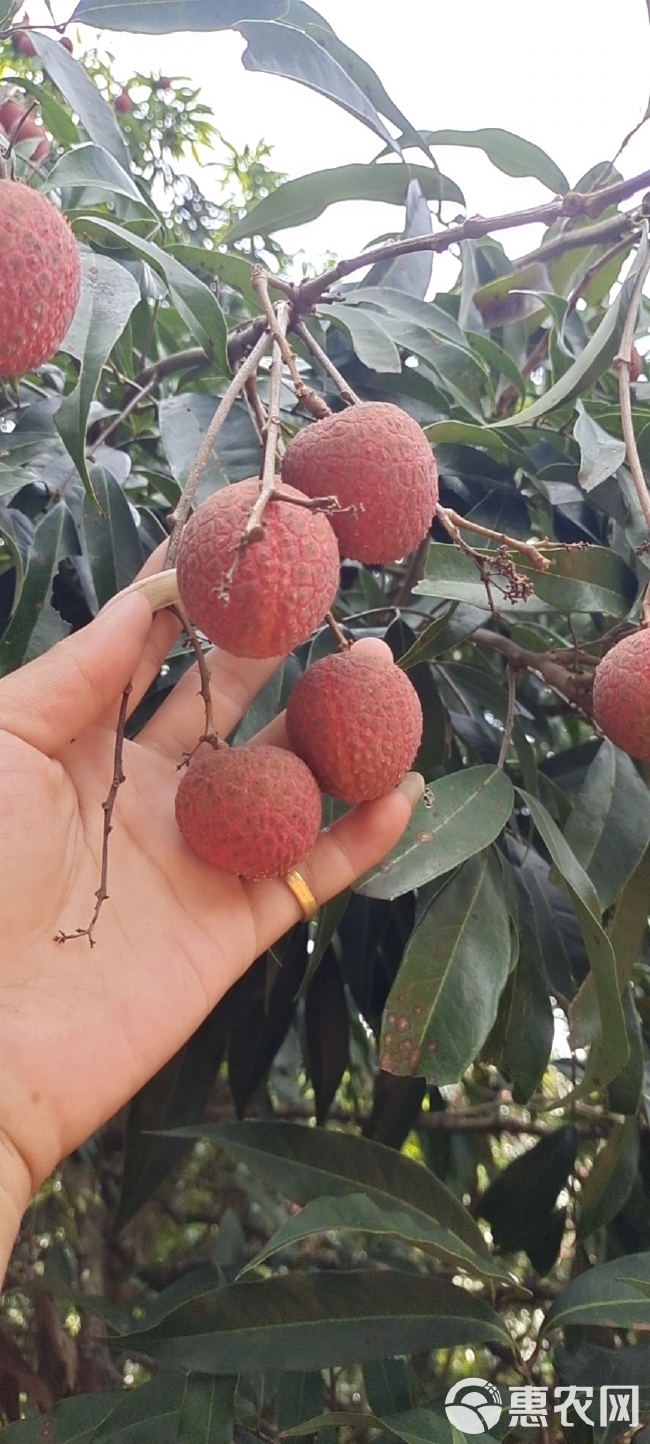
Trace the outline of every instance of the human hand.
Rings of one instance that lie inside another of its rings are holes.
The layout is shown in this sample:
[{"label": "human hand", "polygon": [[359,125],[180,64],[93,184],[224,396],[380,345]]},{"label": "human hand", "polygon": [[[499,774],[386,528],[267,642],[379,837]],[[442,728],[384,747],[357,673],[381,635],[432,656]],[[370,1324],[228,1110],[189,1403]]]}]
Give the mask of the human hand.
[{"label": "human hand", "polygon": [[[249,883],[203,864],[183,842],[173,817],[179,762],[201,734],[205,716],[193,667],[135,739],[124,743],[125,784],[118,791],[109,846],[108,898],[100,914],[92,952],[85,936],[57,944],[54,936],[88,922],[100,876],[103,805],[112,778],[116,722],[122,691],[133,677],[132,710],[158,672],[179,627],[168,611],[153,618],[145,595],[130,592],[117,598],[90,625],[0,682],[0,827],[3,867],[0,877],[0,1248],[8,1255],[28,1198],[55,1165],[122,1105],[179,1048],[248,965],[302,916],[297,901],[281,878]],[[337,894],[383,857],[402,833],[424,783],[412,773],[400,790],[354,809],[320,836],[300,869],[319,903]],[[216,728],[227,736],[280,660],[249,661],[214,651],[209,656]],[[264,740],[283,741],[281,719],[276,719]]]}]

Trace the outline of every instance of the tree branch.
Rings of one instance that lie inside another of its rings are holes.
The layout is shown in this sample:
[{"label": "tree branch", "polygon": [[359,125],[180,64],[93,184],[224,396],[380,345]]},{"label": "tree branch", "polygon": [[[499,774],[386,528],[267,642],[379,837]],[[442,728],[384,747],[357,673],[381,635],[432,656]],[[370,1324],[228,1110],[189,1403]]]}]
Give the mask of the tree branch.
[{"label": "tree branch", "polygon": [[635,489],[648,531],[650,534],[650,498],[635,438],[631,404],[630,373],[633,339],[644,284],[650,269],[650,246],[648,254],[637,275],[629,305],[617,354],[612,363],[618,374],[619,399],[623,437],[625,442],[627,460]]}]

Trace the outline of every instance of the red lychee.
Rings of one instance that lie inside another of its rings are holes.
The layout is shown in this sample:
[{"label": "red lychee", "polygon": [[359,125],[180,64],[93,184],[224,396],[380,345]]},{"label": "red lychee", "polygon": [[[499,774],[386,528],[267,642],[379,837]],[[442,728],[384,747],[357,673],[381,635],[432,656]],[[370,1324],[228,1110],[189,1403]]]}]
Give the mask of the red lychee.
[{"label": "red lychee", "polygon": [[127,91],[123,89],[114,100],[114,106],[116,111],[121,114],[129,114],[133,108],[133,103]]},{"label": "red lychee", "polygon": [[11,96],[0,105],[0,127],[12,144],[18,144],[24,141],[38,139],[38,145],[30,148],[29,160],[36,165],[50,153],[50,141],[42,126],[37,124],[33,114],[26,114],[24,106]]},{"label": "red lychee", "polygon": [[60,37],[59,44],[65,48],[71,55],[73,52],[73,44],[69,37],[64,35],[65,36]]},{"label": "red lychee", "polygon": [[305,670],[291,693],[286,712],[286,728],[290,746],[306,762],[324,793],[352,804],[381,797],[397,785],[413,763],[421,739],[423,722],[419,697],[405,673],[394,663],[356,649],[323,657]]},{"label": "red lychee", "polygon": [[642,629],[620,641],[609,650],[596,668],[593,687],[593,711],[594,719],[605,735],[617,746],[639,760],[650,762],[650,630]]},{"label": "red lychee", "polygon": [[41,365],[57,352],[73,318],[79,297],[81,276],[79,254],[73,234],[66,220],[48,198],[25,185],[4,179],[0,181],[0,376],[19,375]]},{"label": "red lychee", "polygon": [[210,865],[249,879],[280,876],[299,863],[314,844],[321,822],[321,802],[319,789],[307,766],[294,754],[278,747],[264,745],[217,749],[191,765],[181,780],[176,797],[176,817],[179,829],[191,848]]},{"label": "red lychee", "polygon": [[[335,597],[339,575],[339,559],[336,538],[325,515],[281,500],[270,500],[262,516],[264,536],[241,549],[242,536],[260,487],[259,479],[249,479],[220,489],[196,510],[183,531],[177,562],[177,579],[182,604],[193,622],[213,642],[234,655],[255,658],[279,656],[306,639],[323,618]],[[281,493],[298,496],[292,488],[280,487]]]},{"label": "red lychee", "polygon": [[343,556],[366,563],[388,563],[409,554],[428,533],[438,498],[437,468],[430,448],[418,424],[402,410],[391,403],[373,402],[355,405],[342,412],[304,427],[289,443],[282,464],[282,479],[312,497],[335,495],[343,508],[353,507],[356,511],[330,516]]},{"label": "red lychee", "polygon": [[34,57],[36,53],[33,42],[28,33],[23,29],[19,27],[12,32],[11,38],[12,42],[12,47],[15,53],[26,58]]}]

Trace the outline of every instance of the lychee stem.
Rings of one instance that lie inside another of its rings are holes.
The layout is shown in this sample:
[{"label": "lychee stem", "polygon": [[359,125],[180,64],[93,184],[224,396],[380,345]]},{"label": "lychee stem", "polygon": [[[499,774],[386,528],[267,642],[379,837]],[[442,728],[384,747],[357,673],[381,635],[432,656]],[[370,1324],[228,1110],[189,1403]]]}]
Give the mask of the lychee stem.
[{"label": "lychee stem", "polygon": [[294,319],[292,326],[293,331],[298,335],[324,370],[334,382],[338,389],[343,400],[351,404],[361,404],[361,400],[347,383],[327,354],[311,334],[306,325],[302,319]]},{"label": "lychee stem", "polygon": [[269,394],[264,455],[259,495],[252,508],[241,538],[240,553],[263,535],[261,523],[264,511],[273,494],[276,484],[276,449],[281,430],[280,400],[283,360],[281,342],[285,335],[289,320],[290,308],[285,301],[278,306],[277,318],[274,331],[272,359],[269,381]]},{"label": "lychee stem", "polygon": [[172,534],[170,538],[164,569],[171,569],[175,564],[183,528],[188,518],[200,479],[210,459],[215,441],[247,379],[255,373],[259,363],[271,340],[271,333],[266,330],[238,369],[224,394],[201,443],[174,513]]},{"label": "lychee stem", "polygon": [[338,625],[331,611],[325,615],[325,621],[335,637],[340,651],[346,651],[350,649],[352,645],[351,641],[347,639]]},{"label": "lychee stem", "polygon": [[283,362],[289,371],[298,400],[315,419],[323,419],[332,414],[331,409],[324,400],[306,385],[298,370],[294,353],[283,332],[278,327],[275,314],[269,295],[269,277],[262,266],[254,266],[251,275],[251,286],[257,295],[272,333],[280,347]]},{"label": "lychee stem", "polygon": [[632,414],[630,384],[630,371],[633,337],[644,284],[650,268],[650,254],[648,254],[637,275],[627,312],[618,352],[612,363],[618,374],[619,400],[623,438],[626,446],[626,457],[639,503],[649,532],[650,528],[650,497],[637,447]]}]

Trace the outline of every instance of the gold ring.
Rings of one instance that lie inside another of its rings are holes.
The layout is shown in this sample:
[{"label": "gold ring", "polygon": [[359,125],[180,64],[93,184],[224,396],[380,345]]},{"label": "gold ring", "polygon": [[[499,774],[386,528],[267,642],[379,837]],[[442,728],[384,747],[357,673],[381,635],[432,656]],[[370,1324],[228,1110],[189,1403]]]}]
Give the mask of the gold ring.
[{"label": "gold ring", "polygon": [[314,918],[318,910],[318,904],[308,885],[298,870],[294,868],[284,875],[282,879],[288,886],[292,892],[302,911],[305,921],[309,921]]}]

